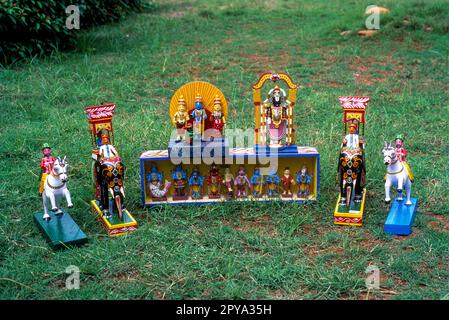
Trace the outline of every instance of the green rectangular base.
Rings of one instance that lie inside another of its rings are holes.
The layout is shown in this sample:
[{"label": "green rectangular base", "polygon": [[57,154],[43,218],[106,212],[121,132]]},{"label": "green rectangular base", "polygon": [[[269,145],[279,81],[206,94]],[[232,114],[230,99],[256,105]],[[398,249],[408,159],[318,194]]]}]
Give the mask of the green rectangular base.
[{"label": "green rectangular base", "polygon": [[34,219],[39,229],[48,242],[51,248],[55,250],[62,249],[71,246],[78,246],[87,242],[87,237],[84,233],[68,213],[63,210],[63,214],[57,217],[53,212],[49,212],[51,219],[48,221],[43,220],[43,212],[34,213]]}]

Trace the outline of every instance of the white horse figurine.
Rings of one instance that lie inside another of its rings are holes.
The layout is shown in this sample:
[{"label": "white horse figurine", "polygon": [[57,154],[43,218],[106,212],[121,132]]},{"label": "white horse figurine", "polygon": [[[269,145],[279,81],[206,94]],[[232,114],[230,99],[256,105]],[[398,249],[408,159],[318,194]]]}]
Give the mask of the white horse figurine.
[{"label": "white horse figurine", "polygon": [[386,195],[385,202],[389,204],[391,200],[390,195],[390,189],[392,185],[397,187],[398,194],[397,201],[403,201],[402,191],[405,187],[406,197],[407,199],[405,205],[410,205],[413,203],[410,201],[411,191],[411,181],[409,177],[408,172],[406,168],[398,158],[394,148],[390,143],[385,142],[383,150],[384,162],[387,167],[387,171],[385,185],[385,191]]},{"label": "white horse figurine", "polygon": [[43,201],[44,211],[43,220],[50,221],[50,215],[48,214],[47,203],[49,200],[51,205],[51,209],[56,215],[60,215],[63,213],[59,206],[60,199],[63,195],[66,198],[69,209],[73,207],[69,190],[67,188],[66,184],[68,176],[67,175],[68,164],[65,156],[64,158],[58,157],[55,161],[52,169],[45,182],[44,189],[42,196]]}]

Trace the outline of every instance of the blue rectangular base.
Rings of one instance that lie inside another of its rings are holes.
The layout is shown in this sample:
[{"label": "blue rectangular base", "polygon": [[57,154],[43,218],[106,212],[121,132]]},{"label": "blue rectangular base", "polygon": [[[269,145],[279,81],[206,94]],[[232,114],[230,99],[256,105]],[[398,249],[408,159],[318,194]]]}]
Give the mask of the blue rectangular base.
[{"label": "blue rectangular base", "polygon": [[[295,147],[291,153],[281,153],[276,157],[272,153],[273,159],[267,159],[266,154],[261,154],[255,151],[254,147],[244,148],[230,148],[228,156],[224,160],[224,162],[216,162],[221,175],[223,175],[225,168],[229,167],[232,174],[235,176],[242,165],[249,178],[252,176],[255,168],[269,168],[271,164],[281,179],[284,169],[288,167],[294,177],[301,170],[303,166],[306,166],[312,178],[308,196],[305,198],[298,196],[298,184],[292,186],[292,197],[272,197],[267,194],[266,185],[263,192],[263,196],[255,197],[250,196],[243,198],[229,198],[226,190],[222,187],[218,198],[209,198],[209,191],[206,181],[201,191],[202,199],[193,199],[189,190],[187,199],[183,200],[173,199],[174,188],[170,187],[163,201],[156,201],[152,198],[147,179],[148,174],[154,163],[163,177],[163,181],[170,178],[175,165],[169,155],[169,150],[151,150],[143,152],[140,157],[141,189],[142,203],[143,207],[149,207],[166,204],[172,205],[191,204],[197,205],[201,204],[234,201],[238,202],[253,201],[262,202],[275,201],[305,203],[312,203],[317,201],[319,192],[320,180],[320,155],[315,147],[304,147]],[[190,176],[194,168],[199,169],[201,175],[205,177],[209,176],[211,165],[200,158],[198,162],[192,161],[189,163],[183,163],[183,169],[187,171],[187,175]]]},{"label": "blue rectangular base", "polygon": [[297,152],[298,148],[297,145],[293,144],[277,148],[271,148],[270,146],[266,145],[261,145],[257,144],[253,146],[256,153],[262,153],[266,155],[269,155],[273,153],[282,154],[298,153]]},{"label": "blue rectangular base", "polygon": [[412,232],[412,226],[415,219],[418,205],[418,198],[411,198],[412,205],[405,205],[406,198],[402,201],[398,201],[395,199],[390,209],[388,216],[384,225],[384,232],[391,234],[398,235],[410,235]]},{"label": "blue rectangular base", "polygon": [[216,138],[211,141],[194,141],[191,145],[187,142],[181,141],[176,141],[172,139],[169,141],[168,150],[168,154],[170,159],[174,158],[181,159],[189,160],[194,158],[201,159],[204,157],[215,157],[224,159],[229,156],[229,141],[225,138]]}]

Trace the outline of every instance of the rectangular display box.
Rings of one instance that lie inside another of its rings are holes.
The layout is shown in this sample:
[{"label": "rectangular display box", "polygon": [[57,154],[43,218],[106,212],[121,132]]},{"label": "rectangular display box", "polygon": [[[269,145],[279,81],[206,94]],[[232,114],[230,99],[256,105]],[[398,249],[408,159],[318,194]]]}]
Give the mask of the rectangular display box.
[{"label": "rectangular display box", "polygon": [[[274,201],[297,202],[314,202],[318,199],[320,180],[320,155],[315,147],[297,147],[295,152],[278,152],[276,160],[270,159],[271,163],[277,161],[277,174],[281,178],[286,167],[290,169],[291,174],[296,180],[296,174],[304,165],[308,168],[308,173],[311,177],[310,190],[307,198],[297,198],[298,186],[293,184],[292,189],[293,196],[289,198],[280,197],[268,197],[265,192],[263,196],[254,198],[248,190],[248,197],[227,199],[224,186],[223,185],[220,198],[208,198],[208,188],[205,181],[202,190],[202,199],[192,199],[188,190],[189,195],[187,199],[174,201],[173,196],[174,188],[171,186],[164,201],[153,201],[151,196],[146,178],[151,168],[152,163],[156,164],[159,172],[163,174],[162,183],[166,180],[171,181],[171,172],[175,167],[176,163],[172,163],[170,159],[168,150],[152,150],[143,152],[140,157],[141,191],[142,203],[143,207],[149,207],[157,205],[166,204],[174,205],[179,204],[200,204],[231,201]],[[256,167],[265,168],[269,166],[267,162],[266,154],[257,152],[252,148],[229,148],[229,152],[226,156],[223,164],[217,163],[221,175],[223,175],[225,166],[229,166],[231,172],[235,177],[240,166],[243,166],[248,177],[250,179]],[[207,177],[212,163],[207,163],[201,158],[190,159],[190,163],[183,163],[182,167],[187,173],[188,178],[196,166],[199,169],[202,176]]]}]

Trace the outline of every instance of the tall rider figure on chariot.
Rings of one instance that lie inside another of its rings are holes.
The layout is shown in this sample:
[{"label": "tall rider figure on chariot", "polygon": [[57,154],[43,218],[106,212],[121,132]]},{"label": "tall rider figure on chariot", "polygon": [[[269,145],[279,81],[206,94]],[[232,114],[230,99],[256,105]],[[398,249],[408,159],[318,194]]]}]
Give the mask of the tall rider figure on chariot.
[{"label": "tall rider figure on chariot", "polygon": [[101,137],[101,145],[98,150],[98,152],[100,156],[100,160],[102,161],[105,159],[117,159],[117,161],[121,161],[118,153],[114,146],[110,143],[110,138],[109,134],[102,134]]},{"label": "tall rider figure on chariot", "polygon": [[[362,162],[362,167],[361,178],[360,182],[363,187],[365,184],[365,176],[366,172],[365,161],[365,155],[364,151],[365,147],[365,141],[363,136],[359,136],[358,131],[358,126],[356,122],[352,122],[348,124],[348,134],[346,134],[342,140],[341,148],[341,152],[345,151],[351,153],[356,152],[361,152]],[[346,179],[348,179],[349,183],[352,183],[352,179],[356,179],[357,174],[355,178],[351,169],[346,171],[346,174],[350,176]],[[362,199],[362,194],[355,194],[354,201],[359,203]],[[340,205],[346,205],[346,198],[342,196],[340,200]],[[340,165],[337,170],[340,171]],[[342,179],[343,175],[339,178]],[[348,194],[347,197],[351,197]]]},{"label": "tall rider figure on chariot", "polygon": [[342,147],[346,147],[350,149],[355,149],[359,148],[363,150],[365,146],[365,145],[363,137],[359,137],[359,135],[357,132],[357,124],[355,123],[351,123],[347,126],[349,127],[349,132],[343,139],[342,143]]},{"label": "tall rider figure on chariot", "polygon": [[[113,167],[117,163],[122,162],[119,154],[115,147],[110,143],[110,137],[109,133],[105,132],[101,134],[101,145],[95,150],[93,150],[93,154],[94,160],[98,161],[99,164],[102,165],[106,163],[110,163]],[[96,166],[96,178],[99,183],[100,187],[100,197],[99,201],[100,207],[103,211],[104,215],[108,218],[112,215],[109,211],[109,197],[108,188],[110,187],[103,176],[102,177],[101,166]],[[123,199],[121,204],[124,209]]]}]

